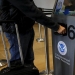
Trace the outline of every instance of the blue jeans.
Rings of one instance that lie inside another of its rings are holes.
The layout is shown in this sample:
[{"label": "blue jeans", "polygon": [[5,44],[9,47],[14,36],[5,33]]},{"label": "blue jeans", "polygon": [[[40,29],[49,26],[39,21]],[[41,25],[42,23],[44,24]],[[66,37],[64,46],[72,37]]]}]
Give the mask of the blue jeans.
[{"label": "blue jeans", "polygon": [[[32,28],[31,30],[24,34],[19,33],[21,34],[19,34],[20,38],[21,45],[24,59],[24,61],[28,63],[29,62],[34,60],[34,56],[33,47],[34,35],[34,31]],[[9,48],[11,57],[10,61],[14,61],[15,60],[20,59],[20,55],[19,50],[17,38],[16,34],[12,34],[8,33],[5,32],[5,34],[10,44],[10,50]]]}]

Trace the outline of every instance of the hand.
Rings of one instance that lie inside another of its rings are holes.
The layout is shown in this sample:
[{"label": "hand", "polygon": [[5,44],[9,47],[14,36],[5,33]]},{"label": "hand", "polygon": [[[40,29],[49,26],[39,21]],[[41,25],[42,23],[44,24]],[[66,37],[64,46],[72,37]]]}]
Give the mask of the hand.
[{"label": "hand", "polygon": [[66,32],[66,31],[65,27],[64,27],[60,25],[59,24],[59,28],[57,32],[60,34],[65,34]]}]

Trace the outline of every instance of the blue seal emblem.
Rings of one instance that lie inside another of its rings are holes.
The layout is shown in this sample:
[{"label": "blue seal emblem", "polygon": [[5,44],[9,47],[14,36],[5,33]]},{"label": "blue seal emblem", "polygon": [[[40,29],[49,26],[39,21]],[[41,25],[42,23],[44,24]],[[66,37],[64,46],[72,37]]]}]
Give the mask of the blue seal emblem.
[{"label": "blue seal emblem", "polygon": [[66,55],[67,51],[67,47],[65,43],[63,41],[59,41],[57,46],[58,50],[61,55]]}]

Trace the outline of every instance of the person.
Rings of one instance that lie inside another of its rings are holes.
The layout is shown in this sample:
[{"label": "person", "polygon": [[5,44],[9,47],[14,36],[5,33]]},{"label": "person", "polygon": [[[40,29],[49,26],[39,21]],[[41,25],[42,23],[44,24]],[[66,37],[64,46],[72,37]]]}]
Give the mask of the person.
[{"label": "person", "polygon": [[[33,47],[34,35],[35,37],[34,32],[33,26],[35,22],[35,21],[40,23],[40,24],[52,29],[53,30],[56,32],[60,33],[58,34],[62,34],[66,33],[66,29],[62,26],[60,25],[52,18],[47,17],[42,11],[40,11],[34,3],[33,0],[0,0],[2,5],[1,6],[2,12],[1,19],[4,20],[14,20],[14,21],[18,26],[18,27],[20,38],[21,45],[24,59],[24,65],[30,65],[28,66],[33,65],[34,67],[34,56]],[[10,61],[10,66],[12,67],[14,66],[15,68],[18,64],[19,67],[21,65],[20,58],[19,50],[18,45],[17,38],[15,30],[14,23],[3,23],[2,26],[6,36],[10,44],[10,52],[11,56]],[[6,72],[10,71],[8,67],[7,67],[3,70],[1,71]]]},{"label": "person", "polygon": [[64,0],[64,6],[68,6],[72,5],[71,0]]},{"label": "person", "polygon": [[59,1],[57,4],[56,8],[56,12],[60,12],[60,11],[62,8],[62,1]]},{"label": "person", "polygon": [[64,0],[65,10],[74,11],[75,9],[75,1],[73,0]]}]

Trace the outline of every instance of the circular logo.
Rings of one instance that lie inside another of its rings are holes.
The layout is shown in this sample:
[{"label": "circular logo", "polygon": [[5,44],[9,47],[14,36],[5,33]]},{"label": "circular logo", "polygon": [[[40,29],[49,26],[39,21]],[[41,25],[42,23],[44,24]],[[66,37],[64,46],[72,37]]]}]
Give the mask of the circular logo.
[{"label": "circular logo", "polygon": [[66,45],[63,41],[59,41],[57,46],[58,48],[59,53],[62,55],[66,55],[67,51],[67,49]]}]

